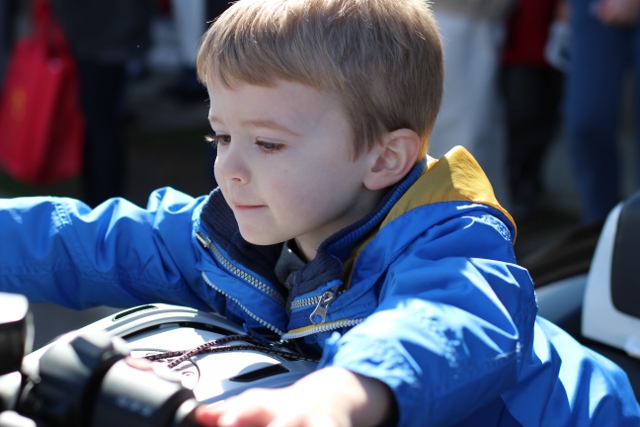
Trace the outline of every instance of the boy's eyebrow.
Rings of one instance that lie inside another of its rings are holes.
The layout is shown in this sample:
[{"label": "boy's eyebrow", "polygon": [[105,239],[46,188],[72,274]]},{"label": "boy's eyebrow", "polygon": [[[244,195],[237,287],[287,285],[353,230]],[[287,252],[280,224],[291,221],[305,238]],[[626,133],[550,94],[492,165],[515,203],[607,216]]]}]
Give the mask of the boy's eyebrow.
[{"label": "boy's eyebrow", "polygon": [[[249,126],[265,128],[281,131],[288,133],[294,136],[301,136],[299,133],[275,121],[266,119],[262,120],[245,120],[240,123],[244,126]],[[220,120],[214,116],[209,116],[209,122],[212,123],[216,122],[220,123]]]}]

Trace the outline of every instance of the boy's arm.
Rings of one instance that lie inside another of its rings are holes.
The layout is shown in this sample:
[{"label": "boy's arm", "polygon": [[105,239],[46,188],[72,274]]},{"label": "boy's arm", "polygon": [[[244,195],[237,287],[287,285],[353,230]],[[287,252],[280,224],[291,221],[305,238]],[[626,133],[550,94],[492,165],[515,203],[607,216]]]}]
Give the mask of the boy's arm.
[{"label": "boy's arm", "polygon": [[197,422],[203,426],[223,426],[227,427],[244,426],[319,427],[337,427],[393,425],[395,405],[391,391],[384,383],[375,379],[365,377],[337,367],[327,367],[308,375],[289,387],[274,390],[266,389],[254,389],[218,404],[207,407],[200,407],[196,413]]},{"label": "boy's arm", "polygon": [[[509,234],[503,224],[488,215],[463,217],[441,223],[420,242],[400,256],[386,272],[377,310],[362,323],[349,331],[325,349],[322,366],[339,366],[386,383],[393,392],[398,406],[399,425],[418,425],[426,419],[430,425],[452,425],[492,402],[516,384],[525,358],[531,351],[536,306],[532,283],[528,271],[516,265]],[[370,249],[379,253],[382,249],[374,246]]]},{"label": "boy's arm", "polygon": [[98,305],[121,307],[150,302],[167,302],[205,308],[203,301],[196,297],[187,284],[197,279],[195,247],[192,243],[193,227],[201,201],[171,189],[163,189],[152,194],[145,210],[121,199],[113,199],[92,210],[81,202],[70,199],[44,197],[0,199],[0,290],[25,294],[34,302],[49,302],[77,309]]}]

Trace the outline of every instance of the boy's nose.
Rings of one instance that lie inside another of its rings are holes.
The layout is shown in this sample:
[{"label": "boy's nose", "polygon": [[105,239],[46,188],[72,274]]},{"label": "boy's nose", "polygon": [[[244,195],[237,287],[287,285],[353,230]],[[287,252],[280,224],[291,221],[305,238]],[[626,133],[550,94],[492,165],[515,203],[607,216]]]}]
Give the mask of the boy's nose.
[{"label": "boy's nose", "polygon": [[227,181],[233,181],[237,183],[247,183],[249,179],[249,176],[242,152],[237,144],[231,144],[221,150],[219,148],[215,162],[214,174],[218,182]]}]

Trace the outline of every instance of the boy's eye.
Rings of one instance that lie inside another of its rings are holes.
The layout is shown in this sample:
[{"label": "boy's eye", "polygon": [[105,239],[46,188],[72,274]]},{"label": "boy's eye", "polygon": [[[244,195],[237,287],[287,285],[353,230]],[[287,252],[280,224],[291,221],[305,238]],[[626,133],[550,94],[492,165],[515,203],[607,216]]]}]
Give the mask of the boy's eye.
[{"label": "boy's eye", "polygon": [[255,143],[266,153],[274,153],[282,149],[284,145],[280,144],[259,140]]},{"label": "boy's eye", "polygon": [[222,145],[228,145],[231,141],[231,137],[230,135],[220,134],[215,134],[211,135],[207,135],[204,139],[214,147],[216,147]]}]

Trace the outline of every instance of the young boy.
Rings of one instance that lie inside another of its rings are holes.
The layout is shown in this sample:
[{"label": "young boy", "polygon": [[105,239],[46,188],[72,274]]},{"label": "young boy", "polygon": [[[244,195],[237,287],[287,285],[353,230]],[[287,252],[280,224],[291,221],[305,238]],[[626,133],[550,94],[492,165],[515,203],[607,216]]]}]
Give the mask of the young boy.
[{"label": "young boy", "polygon": [[207,196],[195,199],[167,188],[153,193],[145,210],[117,198],[91,210],[79,201],[50,198],[0,200],[0,290],[25,293],[34,301],[53,302],[77,308],[100,304],[124,307],[157,300],[220,312],[254,333],[286,340],[308,354],[322,356],[319,369],[291,386],[276,390],[254,390],[197,412],[199,423],[212,426],[269,426],[430,425],[533,426],[640,425],[640,410],[624,373],[607,360],[582,347],[557,327],[536,317],[536,299],[528,272],[516,264],[512,244],[516,229],[510,216],[497,202],[483,172],[464,148],[455,149],[437,161],[424,155],[442,95],[442,54],[436,24],[426,2],[419,0],[239,0],[213,24],[204,37],[198,61],[199,74],[210,94],[211,139],[219,148],[214,172],[220,187]]}]

